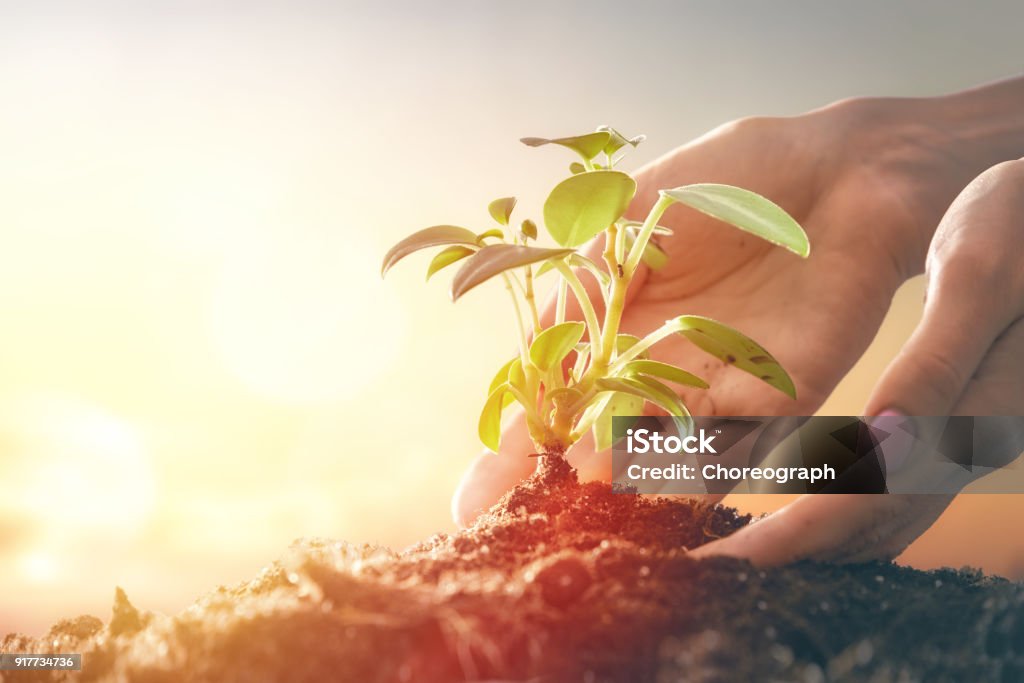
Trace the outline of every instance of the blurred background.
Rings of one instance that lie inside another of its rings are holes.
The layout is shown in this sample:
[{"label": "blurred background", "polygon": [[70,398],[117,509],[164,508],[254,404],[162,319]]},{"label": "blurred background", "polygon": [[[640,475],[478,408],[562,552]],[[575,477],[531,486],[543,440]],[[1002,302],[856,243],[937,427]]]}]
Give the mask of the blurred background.
[{"label": "blurred background", "polygon": [[[484,226],[489,199],[516,193],[526,214],[537,216],[545,193],[564,173],[564,157],[519,146],[519,136],[572,134],[606,123],[650,138],[626,164],[630,169],[725,121],[750,114],[790,115],[856,94],[931,95],[1019,72],[1024,4],[944,2],[636,2],[447,2],[39,2],[0,2],[0,629],[40,635],[55,619],[88,611],[107,620],[115,584],[142,608],[176,612],[209,588],[250,578],[298,536],[322,536],[401,547],[452,527],[447,502],[461,471],[479,449],[474,430],[486,383],[512,350],[513,327],[502,297],[484,287],[452,306],[443,277],[423,286],[424,259],[409,259],[382,283],[378,263],[389,244],[414,229],[441,222]],[[1008,577],[1024,575],[1024,546],[1005,542],[1003,517],[1024,515],[1021,496],[964,496],[900,561],[922,567],[971,564]],[[858,415],[874,379],[916,323],[923,287],[912,281],[901,291],[877,340],[822,412]],[[774,508],[783,499],[736,496],[732,503],[756,512]]]}]

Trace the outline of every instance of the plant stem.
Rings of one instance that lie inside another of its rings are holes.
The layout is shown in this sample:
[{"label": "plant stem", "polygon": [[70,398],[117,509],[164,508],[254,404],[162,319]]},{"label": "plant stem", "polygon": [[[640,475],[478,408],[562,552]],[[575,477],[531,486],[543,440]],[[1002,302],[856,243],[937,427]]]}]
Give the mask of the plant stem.
[{"label": "plant stem", "polygon": [[556,324],[560,324],[565,321],[566,304],[567,296],[567,281],[563,278],[559,278],[558,285],[556,305],[556,315],[555,320]]},{"label": "plant stem", "polygon": [[608,267],[611,280],[610,291],[606,307],[602,341],[599,354],[594,356],[594,366],[598,368],[597,372],[603,371],[606,367],[616,346],[616,340],[625,302],[625,295],[632,278],[632,274],[626,272],[617,259],[616,254],[616,247],[619,229],[614,223],[607,230],[605,234],[605,247],[603,256]]},{"label": "plant stem", "polygon": [[505,282],[507,291],[512,300],[519,337],[520,356],[523,368],[525,374],[530,366],[528,352],[529,345],[525,327],[518,299],[513,288],[512,280],[507,274],[503,273],[502,276]]},{"label": "plant stem", "polygon": [[591,346],[592,354],[601,352],[601,330],[596,312],[588,296],[585,288],[573,270],[564,261],[555,260],[555,266],[573,292],[581,307],[588,330]]},{"label": "plant stem", "polygon": [[606,397],[604,397],[593,404],[586,409],[570,435],[570,438],[574,444],[591,428],[605,408],[613,395],[612,392],[608,392]]},{"label": "plant stem", "polygon": [[624,268],[626,275],[631,278],[635,271],[646,247],[661,217],[674,200],[666,195],[661,195],[657,202],[655,203],[643,224],[630,250]]},{"label": "plant stem", "polygon": [[525,298],[532,318],[533,332],[535,336],[540,333],[541,327],[535,299],[533,283],[533,267],[528,265],[525,269]]},{"label": "plant stem", "polygon": [[608,370],[608,375],[613,375],[619,371],[627,363],[635,358],[655,344],[678,331],[679,328],[668,322],[650,333],[618,357]]}]

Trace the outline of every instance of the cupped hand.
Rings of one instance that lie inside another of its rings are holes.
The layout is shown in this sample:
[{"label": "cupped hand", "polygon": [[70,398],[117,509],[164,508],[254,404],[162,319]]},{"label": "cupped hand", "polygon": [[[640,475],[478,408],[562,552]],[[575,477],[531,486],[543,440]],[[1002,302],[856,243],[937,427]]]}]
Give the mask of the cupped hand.
[{"label": "cupped hand", "polygon": [[[1018,247],[1024,235],[1024,160],[1002,163],[979,176],[959,196],[944,216],[927,253],[927,302],[920,325],[881,378],[867,405],[867,414],[881,414],[891,421],[919,415],[1024,415],[1024,337],[1024,254]],[[953,497],[939,494],[803,496],[790,505],[731,536],[695,550],[695,556],[722,554],[744,557],[764,566],[805,559],[836,561],[859,561],[894,558],[937,519]],[[1011,459],[1024,449],[1020,434],[1010,434],[1006,453]],[[955,489],[971,481],[965,476],[947,489]],[[918,429],[927,425],[927,421],[917,421]],[[934,440],[921,434],[924,444]]]},{"label": "cupped hand", "polygon": [[[781,205],[805,227],[813,249],[807,261],[684,207],[672,207],[660,222],[675,231],[658,243],[669,256],[669,264],[659,271],[642,271],[631,286],[621,329],[640,337],[680,313],[707,315],[739,329],[765,346],[791,374],[797,390],[797,400],[703,354],[680,339],[667,339],[652,349],[652,357],[689,369],[709,381],[711,389],[685,391],[682,396],[695,415],[773,415],[813,413],[870,343],[899,284],[922,267],[929,239],[944,209],[967,181],[968,165],[948,150],[943,132],[929,127],[901,101],[853,100],[793,118],[754,118],[728,124],[672,152],[637,173],[639,191],[630,214],[642,219],[661,190],[696,182],[723,182],[756,191]],[[457,522],[467,524],[533,469],[532,449],[521,419],[507,425],[498,458],[488,453],[476,459],[464,477],[452,503]],[[610,455],[597,453],[585,439],[568,454],[583,478],[609,478]]]}]

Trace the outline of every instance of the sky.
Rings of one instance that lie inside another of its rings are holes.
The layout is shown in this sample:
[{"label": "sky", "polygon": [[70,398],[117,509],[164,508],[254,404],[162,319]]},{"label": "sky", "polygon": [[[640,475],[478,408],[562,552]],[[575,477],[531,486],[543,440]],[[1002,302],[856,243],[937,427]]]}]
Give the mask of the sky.
[{"label": "sky", "polygon": [[[791,115],[852,95],[935,95],[1020,72],[1020,3],[902,2],[365,3],[343,2],[0,2],[0,513],[0,631],[42,632],[57,618],[87,611],[107,619],[115,584],[142,607],[174,613],[209,588],[248,579],[301,535],[403,546],[452,528],[447,502],[463,468],[479,450],[474,429],[487,382],[513,349],[514,325],[497,293],[482,287],[452,306],[441,278],[423,285],[423,259],[405,262],[382,282],[378,264],[388,245],[414,229],[438,223],[483,225],[489,199],[514,193],[533,214],[565,168],[516,142],[521,136],[569,134],[608,124],[649,138],[629,161],[635,167],[727,120],[752,114]],[[983,520],[1024,511],[1017,496],[966,496],[901,560],[920,566],[975,564],[1005,575],[1024,575],[1024,552],[995,543]],[[822,410],[857,415],[877,374],[914,327],[923,289],[919,280],[902,289],[874,345]],[[745,509],[768,510],[781,500],[749,497],[735,502]]]}]

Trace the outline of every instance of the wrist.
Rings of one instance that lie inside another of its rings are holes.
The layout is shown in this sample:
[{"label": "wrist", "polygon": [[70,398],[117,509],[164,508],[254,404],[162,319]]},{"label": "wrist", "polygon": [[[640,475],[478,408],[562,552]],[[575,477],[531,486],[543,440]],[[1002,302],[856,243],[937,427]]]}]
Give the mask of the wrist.
[{"label": "wrist", "polygon": [[1024,156],[1024,76],[926,100],[934,111],[933,117],[936,124],[949,133],[949,149],[961,162],[969,176],[968,182],[985,170],[999,163]]},{"label": "wrist", "polygon": [[946,209],[967,185],[982,172],[999,162],[1024,156],[1024,77],[943,96],[918,98],[858,98],[842,101],[805,115],[817,123],[827,142],[822,148],[834,150],[835,180],[856,183],[858,188],[884,207],[885,213],[903,228],[893,243],[904,277],[921,271],[929,243]]},{"label": "wrist", "polygon": [[969,182],[993,165],[1024,156],[1024,76],[946,95],[916,98],[869,97],[844,100],[808,114],[829,128],[837,140],[846,169],[868,166],[888,176],[924,174],[920,182],[932,183],[937,180],[936,194],[946,199],[942,211]]}]

